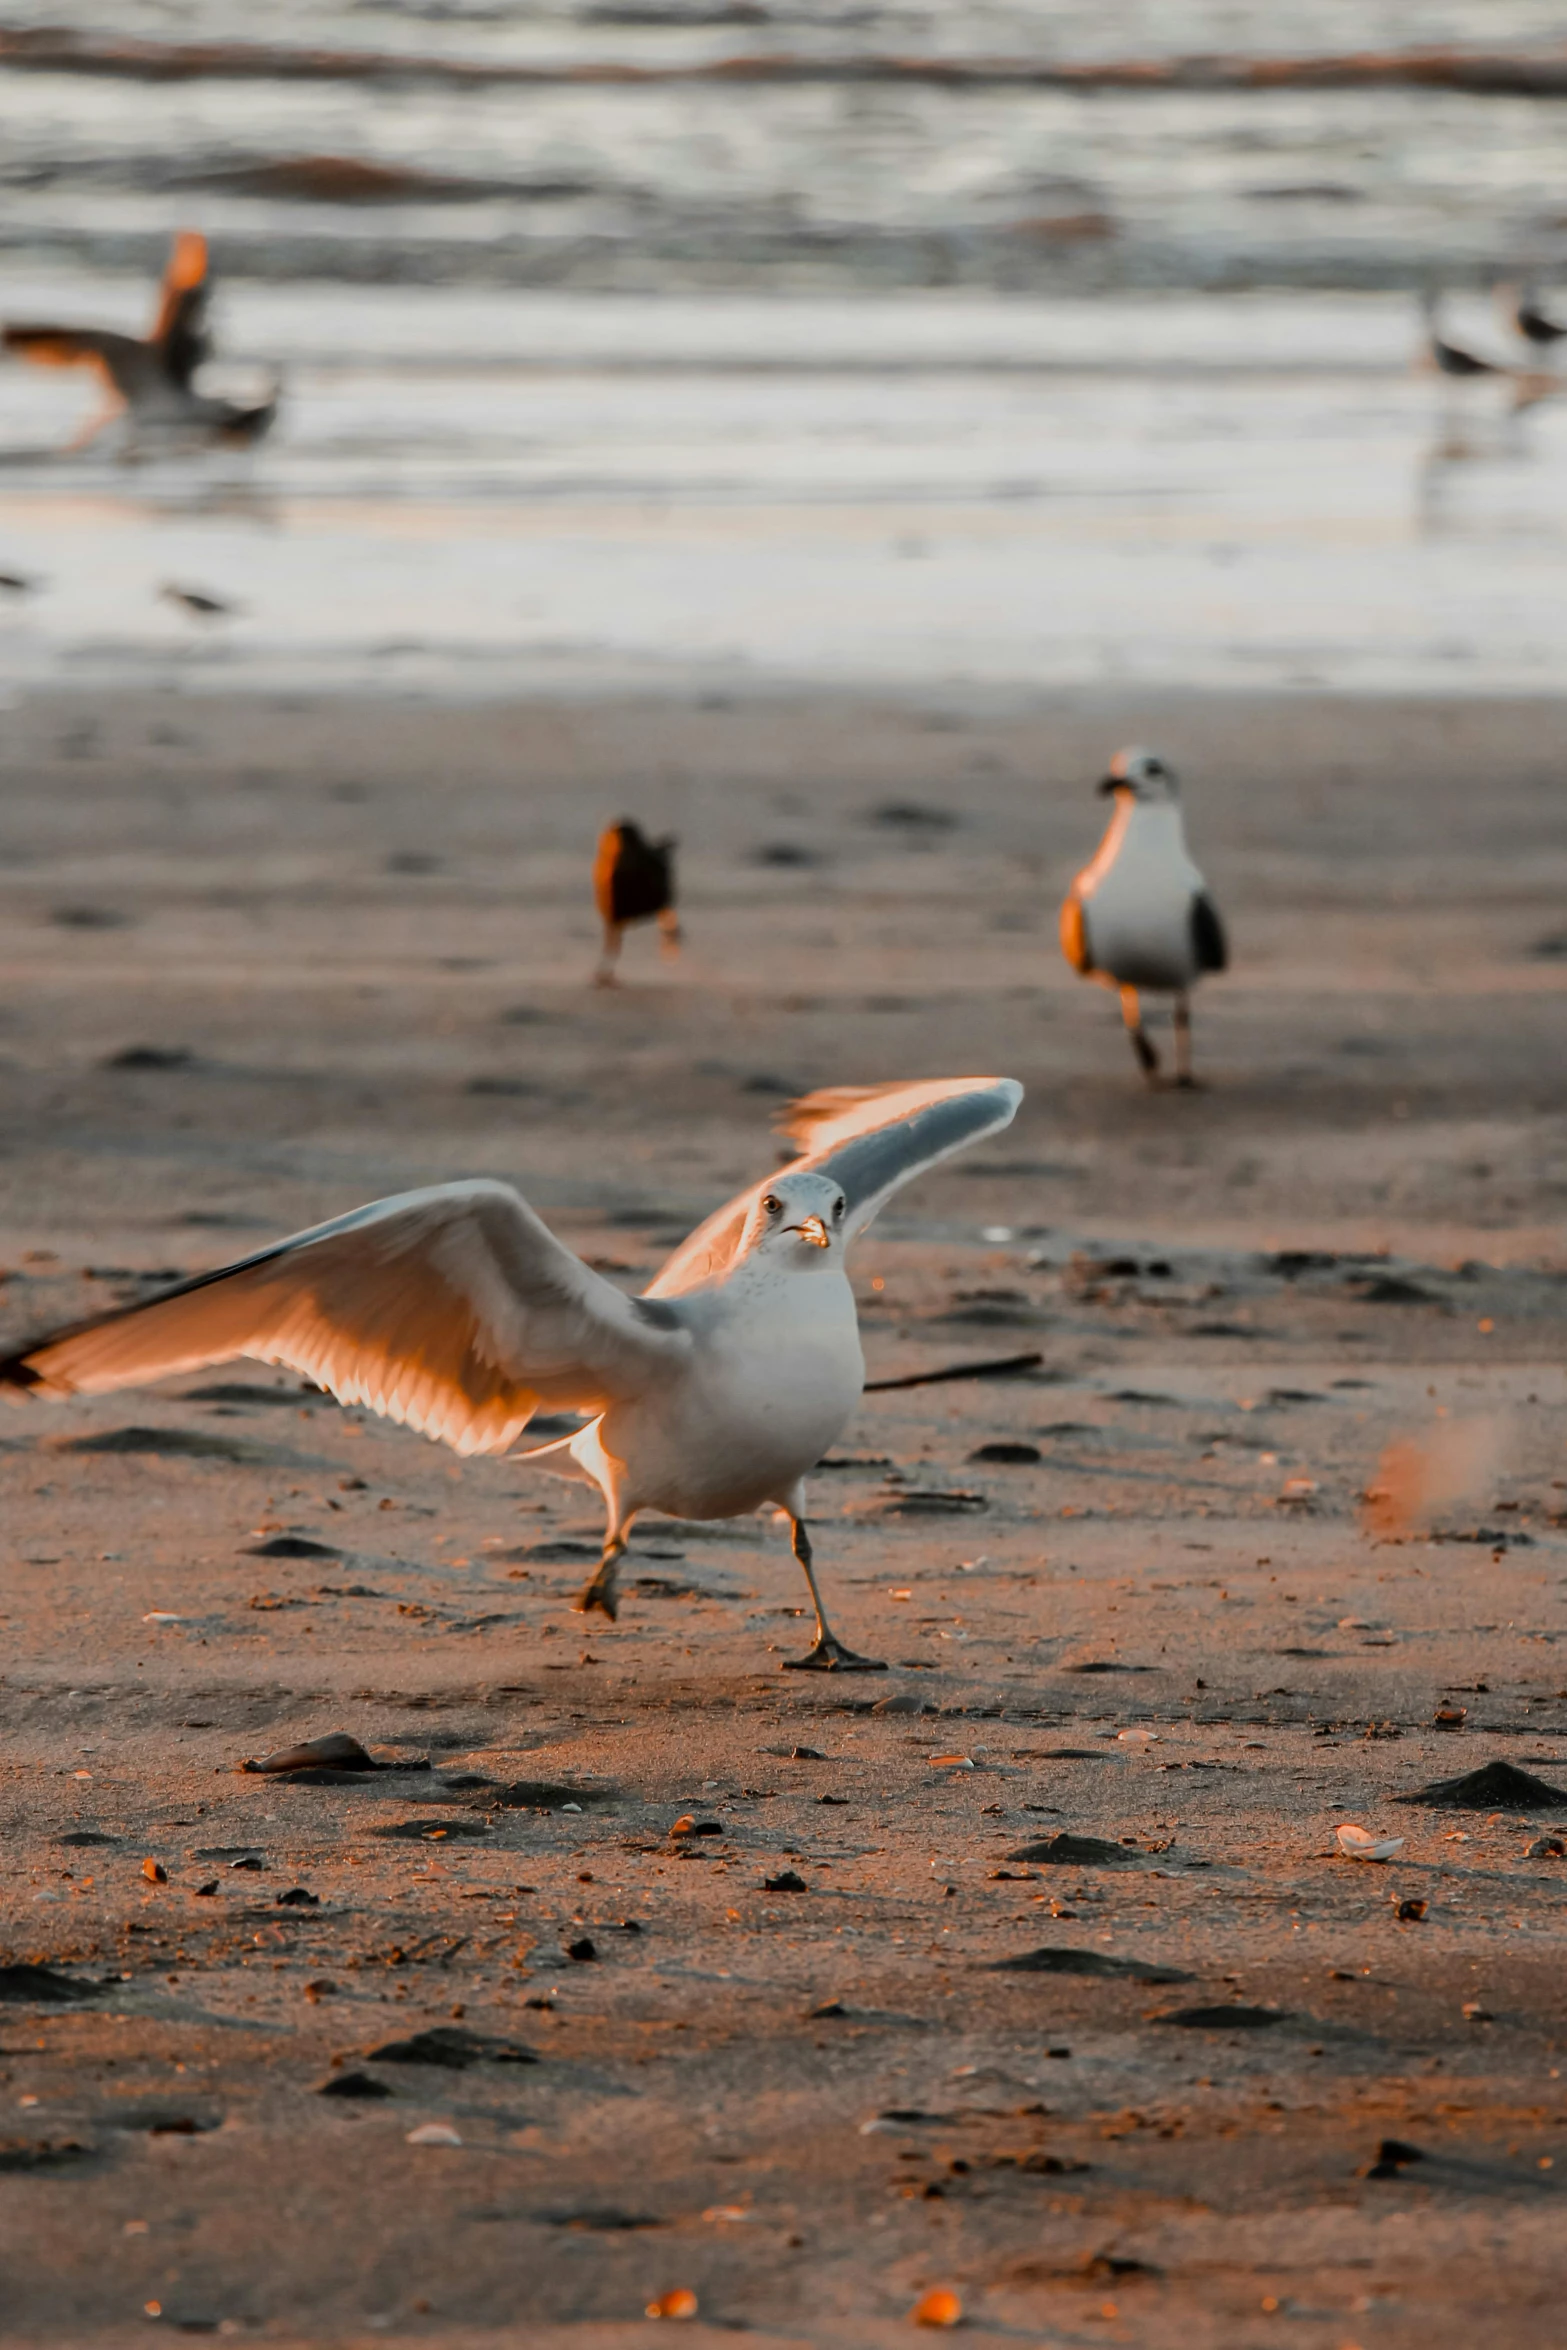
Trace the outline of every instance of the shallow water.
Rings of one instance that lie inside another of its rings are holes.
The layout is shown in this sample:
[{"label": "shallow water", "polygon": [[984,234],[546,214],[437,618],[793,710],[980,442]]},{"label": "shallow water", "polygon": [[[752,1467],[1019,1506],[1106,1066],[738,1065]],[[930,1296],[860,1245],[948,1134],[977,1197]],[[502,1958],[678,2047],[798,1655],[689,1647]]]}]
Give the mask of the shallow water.
[{"label": "shallow water", "polygon": [[[1013,0],[960,9],[819,0],[586,0],[575,6],[484,0],[277,0],[263,13],[225,0],[84,0],[61,38],[55,0],[21,0],[0,36],[0,251],[146,270],[175,222],[194,218],[216,238],[223,267],[250,275],[608,287],[973,285],[1045,289],[1281,283],[1382,286],[1524,268],[1551,270],[1567,260],[1567,54],[1551,0],[1495,0],[1482,14],[1447,0],[1294,0],[1268,9],[1203,0],[1105,7]],[[1498,87],[1448,86],[1479,50]],[[1421,54],[1434,83],[1386,61]]]},{"label": "shallow water", "polygon": [[[1045,304],[957,296],[784,302],[232,286],[218,320],[226,351],[281,358],[288,377],[279,431],[252,456],[173,454],[127,464],[110,436],[79,456],[55,456],[94,396],[70,374],[0,368],[0,567],[41,582],[0,606],[0,681],[14,688],[59,681],[367,684],[405,692],[510,693],[533,684],[871,682],[1019,689],[1123,681],[1557,692],[1567,656],[1567,400],[1512,418],[1496,385],[1442,387],[1410,370],[1416,323],[1409,305],[1388,297],[1165,298]],[[126,288],[78,279],[60,297],[75,316],[135,316]],[[170,580],[240,605],[230,618],[203,623],[157,599]],[[42,282],[0,277],[0,314],[37,307]],[[1479,306],[1453,319],[1477,343],[1500,332]]]},{"label": "shallow water", "polygon": [[[0,35],[0,314],[142,325],[171,229],[197,224],[214,242],[220,388],[287,376],[280,429],[253,458],[169,453],[129,466],[113,439],[58,457],[93,407],[86,380],[0,365],[0,565],[47,584],[0,602],[0,682],[176,674],[192,683],[297,678],[490,693],[542,678],[880,679],[1018,687],[1139,679],[1554,690],[1562,671],[1567,429],[1555,400],[1514,422],[1496,386],[1440,391],[1409,372],[1419,327],[1409,288],[1567,263],[1567,50],[1545,0],[1498,0],[1483,19],[1448,0],[1083,5],[1005,0],[959,11],[870,0],[278,1],[261,16],[233,0],[84,0],[60,37],[51,0],[21,0]],[[1480,297],[1448,306],[1450,327],[1505,360],[1528,356]],[[170,578],[243,606],[207,625],[156,599]],[[1480,40],[1504,89],[1460,86]],[[1386,59],[1429,52],[1433,85]]]}]

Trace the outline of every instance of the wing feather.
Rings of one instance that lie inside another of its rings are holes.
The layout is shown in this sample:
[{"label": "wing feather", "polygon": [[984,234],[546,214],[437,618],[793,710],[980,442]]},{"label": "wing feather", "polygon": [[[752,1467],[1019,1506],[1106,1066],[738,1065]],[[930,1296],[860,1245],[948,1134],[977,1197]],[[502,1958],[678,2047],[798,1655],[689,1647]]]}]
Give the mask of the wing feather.
[{"label": "wing feather", "polygon": [[189,322],[205,302],[208,290],[208,250],[205,236],[196,231],[180,231],[175,235],[160,291],[160,300],[150,339],[156,342],[165,342],[178,325]]},{"label": "wing feather", "polygon": [[1205,891],[1199,891],[1193,898],[1190,911],[1192,945],[1199,970],[1206,972],[1223,972],[1228,966],[1228,945],[1223,925],[1216,906]]},{"label": "wing feather", "polygon": [[1091,975],[1094,969],[1085,908],[1075,886],[1063,902],[1060,913],[1060,939],[1063,953],[1070,966],[1081,976]]},{"label": "wing feather", "polygon": [[[859,1087],[824,1088],[790,1104],[777,1122],[781,1133],[808,1146],[794,1169],[822,1172],[840,1183],[848,1202],[845,1241],[864,1229],[892,1193],[914,1177],[1011,1122],[1022,1096],[1022,1086],[1007,1078],[975,1077]],[[726,1272],[736,1260],[756,1202],[770,1179],[763,1178],[708,1217],[667,1261],[646,1294],[652,1298],[681,1294]]]},{"label": "wing feather", "polygon": [[688,1343],[681,1331],[654,1320],[564,1248],[508,1185],[473,1180],[398,1195],[317,1227],[151,1300],[62,1330],[0,1362],[0,1388],[51,1395],[104,1392],[243,1356],[290,1366],[350,1404],[360,1404],[469,1454],[504,1451],[540,1404],[597,1411],[668,1373]]},{"label": "wing feather", "polygon": [[7,324],[0,333],[4,348],[35,364],[58,367],[88,366],[96,370],[105,381],[122,390],[147,367],[147,347],[131,336],[109,330],[80,329],[49,324]]}]

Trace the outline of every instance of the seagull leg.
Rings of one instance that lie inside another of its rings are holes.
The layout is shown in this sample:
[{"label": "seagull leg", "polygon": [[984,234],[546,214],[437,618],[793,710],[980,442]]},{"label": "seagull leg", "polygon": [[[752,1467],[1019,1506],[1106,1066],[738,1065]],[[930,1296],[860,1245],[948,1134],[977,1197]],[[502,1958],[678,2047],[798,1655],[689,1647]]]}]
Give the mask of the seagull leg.
[{"label": "seagull leg", "polygon": [[801,1670],[866,1672],[887,1670],[884,1662],[863,1657],[845,1647],[829,1629],[814,1569],[812,1548],[803,1519],[790,1513],[792,1550],[806,1577],[816,1618],[817,1637],[812,1647],[803,1657],[786,1660],[784,1669]]},{"label": "seagull leg", "polygon": [[604,924],[604,938],[601,959],[594,976],[593,984],[598,987],[611,987],[618,984],[617,969],[623,934],[621,925],[606,920]]},{"label": "seagull leg", "polygon": [[574,1611],[583,1613],[602,1612],[613,1622],[618,1616],[618,1564],[626,1549],[627,1525],[612,1521],[608,1530],[602,1555],[595,1573],[573,1603]]},{"label": "seagull leg", "polygon": [[124,412],[125,402],[117,397],[112,397],[103,403],[77,432],[62,445],[59,453],[63,455],[78,453],[86,448]]},{"label": "seagull leg", "polygon": [[1140,1068],[1151,1085],[1157,1085],[1160,1065],[1158,1056],[1142,1025],[1140,1001],[1137,988],[1125,984],[1118,989],[1123,1019]]},{"label": "seagull leg", "polygon": [[1189,996],[1183,990],[1174,998],[1173,1021],[1175,1044],[1176,1074],[1175,1083],[1180,1088],[1195,1089],[1198,1083],[1193,1073],[1191,1063],[1191,1024]]},{"label": "seagull leg", "polygon": [[683,936],[678,915],[674,907],[666,907],[659,913],[657,920],[660,933],[660,951],[665,958],[673,960],[678,956]]}]

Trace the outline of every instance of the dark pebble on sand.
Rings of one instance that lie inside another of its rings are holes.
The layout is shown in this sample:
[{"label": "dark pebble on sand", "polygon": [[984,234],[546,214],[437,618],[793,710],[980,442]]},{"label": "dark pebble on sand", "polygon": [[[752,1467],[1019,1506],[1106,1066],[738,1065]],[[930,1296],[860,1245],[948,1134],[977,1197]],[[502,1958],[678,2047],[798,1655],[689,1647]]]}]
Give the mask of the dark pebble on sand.
[{"label": "dark pebble on sand", "polygon": [[86,2158],[95,2150],[75,2139],[33,2141],[0,2138],[0,2173],[28,2172],[63,2168]]},{"label": "dark pebble on sand", "polygon": [[455,1818],[437,1824],[428,1819],[418,1817],[370,1829],[369,1833],[383,1840],[472,1841],[484,1840],[491,1833],[486,1821],[475,1819]]},{"label": "dark pebble on sand", "polygon": [[346,1733],[332,1733],[316,1739],[274,1751],[258,1759],[247,1759],[239,1767],[246,1774],[284,1774],[321,1768],[349,1769],[355,1771],[374,1771],[379,1767],[359,1742]]},{"label": "dark pebble on sand", "polygon": [[888,801],[880,804],[869,812],[868,821],[877,826],[913,833],[943,831],[954,828],[960,819],[949,809],[911,801]]},{"label": "dark pebble on sand", "polygon": [[1006,1854],[1007,1860],[1047,1865],[1108,1866],[1127,1865],[1138,1857],[1134,1849],[1098,1838],[1078,1836],[1063,1831],[1052,1837],[1025,1846]]},{"label": "dark pebble on sand", "polygon": [[1567,1808],[1567,1794],[1505,1760],[1497,1760],[1461,1776],[1435,1782],[1409,1794],[1393,1798],[1395,1802],[1443,1808],[1504,1809],[1530,1811],[1545,1808]]},{"label": "dark pebble on sand", "polygon": [[1127,1979],[1149,1984],[1174,1983],[1191,1979],[1184,1971],[1147,1962],[1115,1958],[1092,1950],[1069,1947],[1043,1947],[992,1963],[991,1971],[996,1971]]},{"label": "dark pebble on sand", "polygon": [[1156,2014],[1149,2019],[1156,2023],[1197,2030],[1250,2030],[1266,2028],[1285,2020],[1283,2011],[1254,2006],[1214,2004],[1194,2006]]},{"label": "dark pebble on sand", "polygon": [[771,1892],[803,1893],[809,1889],[805,1880],[792,1870],[786,1870],[764,1880],[764,1888]]},{"label": "dark pebble on sand", "polygon": [[276,1905],[300,1908],[320,1906],[320,1897],[298,1885],[278,1893],[275,1898]]},{"label": "dark pebble on sand", "polygon": [[987,1497],[977,1492],[961,1489],[908,1488],[887,1493],[880,1501],[883,1515],[898,1516],[968,1515],[986,1511],[989,1506]]},{"label": "dark pebble on sand", "polygon": [[354,2070],[335,2074],[317,2088],[316,2095],[351,2099],[382,2100],[390,2098],[394,2093],[389,2086],[361,2071]]},{"label": "dark pebble on sand", "polygon": [[117,909],[84,904],[61,905],[51,910],[49,920],[57,926],[83,930],[107,930],[127,926],[131,920],[130,916]]},{"label": "dark pebble on sand", "polygon": [[591,1937],[583,1936],[566,1945],[566,1955],[572,1960],[579,1963],[587,1963],[597,1960],[599,1954]]},{"label": "dark pebble on sand", "polygon": [[111,1070],[172,1071],[189,1067],[195,1058],[188,1049],[138,1045],[124,1048],[106,1058],[101,1065]]},{"label": "dark pebble on sand", "polygon": [[1373,2161],[1363,2169],[1360,2175],[1369,2178],[1397,2178],[1407,2166],[1424,2161],[1426,2157],[1422,2149],[1408,2142],[1391,2138],[1380,2141]]},{"label": "dark pebble on sand", "polygon": [[388,2042],[366,2052],[366,2061],[427,2064],[451,2070],[465,2070],[482,2061],[529,2065],[539,2061],[534,2051],[523,2043],[494,2038],[455,2026],[437,2026],[402,2040]]}]

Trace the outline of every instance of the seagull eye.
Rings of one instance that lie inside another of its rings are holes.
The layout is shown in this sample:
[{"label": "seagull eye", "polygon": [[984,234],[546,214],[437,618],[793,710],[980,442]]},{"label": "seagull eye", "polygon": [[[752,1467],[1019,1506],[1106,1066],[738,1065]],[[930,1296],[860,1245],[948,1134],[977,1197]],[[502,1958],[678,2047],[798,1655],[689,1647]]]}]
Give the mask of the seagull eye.
[{"label": "seagull eye", "polygon": [[776,1195],[769,1194],[764,1197],[762,1204],[764,1211],[770,1216],[775,1216],[782,1212],[782,1203]]},{"label": "seagull eye", "polygon": [[835,1222],[841,1220],[845,1212],[845,1201],[841,1196],[834,1203],[833,1214]]}]

